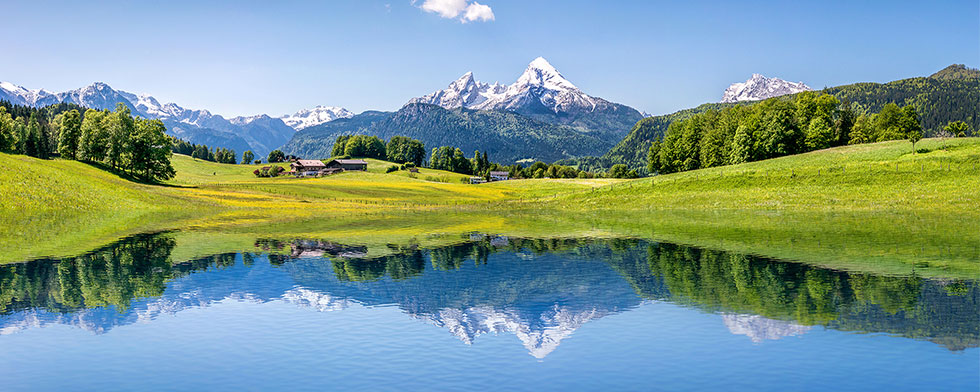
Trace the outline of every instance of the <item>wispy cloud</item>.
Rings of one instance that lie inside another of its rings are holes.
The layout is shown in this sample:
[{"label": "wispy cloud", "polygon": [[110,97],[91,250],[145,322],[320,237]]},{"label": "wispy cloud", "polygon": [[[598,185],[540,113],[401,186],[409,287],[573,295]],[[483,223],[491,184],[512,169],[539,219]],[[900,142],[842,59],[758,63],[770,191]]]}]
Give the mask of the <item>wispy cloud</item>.
[{"label": "wispy cloud", "polygon": [[495,17],[491,8],[487,5],[481,4],[475,1],[463,0],[425,0],[419,8],[427,12],[435,13],[444,18],[451,19],[457,19],[463,23],[481,21],[494,21]]}]

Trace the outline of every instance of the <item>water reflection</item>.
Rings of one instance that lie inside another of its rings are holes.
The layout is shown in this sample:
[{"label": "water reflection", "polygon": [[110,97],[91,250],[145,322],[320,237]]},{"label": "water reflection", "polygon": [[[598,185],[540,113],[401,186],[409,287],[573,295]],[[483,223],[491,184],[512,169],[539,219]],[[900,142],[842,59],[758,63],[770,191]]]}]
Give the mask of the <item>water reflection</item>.
[{"label": "water reflection", "polygon": [[803,335],[816,326],[846,331],[878,332],[931,341],[955,351],[980,345],[980,290],[976,281],[946,281],[843,272],[743,255],[663,243],[653,243],[632,239],[525,239],[475,234],[446,246],[425,249],[416,244],[388,245],[381,249],[312,240],[281,241],[261,238],[255,242],[254,252],[221,254],[177,263],[170,256],[177,244],[168,233],[135,236],[77,258],[44,260],[0,266],[0,335],[49,324],[68,324],[103,334],[116,326],[151,321],[160,315],[231,299],[260,302],[285,301],[327,312],[355,306],[397,306],[403,313],[445,329],[469,345],[484,334],[508,333],[517,336],[530,354],[541,359],[554,351],[565,338],[589,321],[632,309],[648,301],[666,301],[721,315],[722,322],[733,334],[746,336],[754,342]]}]

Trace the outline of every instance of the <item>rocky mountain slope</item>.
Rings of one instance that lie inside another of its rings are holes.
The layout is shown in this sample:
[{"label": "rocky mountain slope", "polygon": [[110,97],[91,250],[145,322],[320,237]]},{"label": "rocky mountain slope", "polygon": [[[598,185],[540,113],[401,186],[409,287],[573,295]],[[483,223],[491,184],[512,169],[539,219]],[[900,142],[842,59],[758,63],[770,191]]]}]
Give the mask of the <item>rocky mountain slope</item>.
[{"label": "rocky mountain slope", "polygon": [[458,146],[469,156],[474,150],[487,151],[495,162],[510,163],[522,160],[537,160],[552,161],[563,158],[600,153],[612,146],[612,142],[567,126],[546,123],[513,112],[484,110],[473,110],[460,107],[448,109],[435,105],[420,103],[410,103],[396,112],[365,112],[351,118],[341,119],[302,129],[283,148],[284,153],[313,158],[329,158],[335,138],[340,135],[353,134],[375,135],[385,139],[395,136],[406,136],[421,140],[428,149],[443,146]]},{"label": "rocky mountain slope", "polygon": [[570,126],[584,132],[593,132],[612,139],[622,138],[636,121],[643,117],[641,113],[633,108],[588,95],[568,80],[544,58],[539,57],[532,61],[514,83],[509,85],[491,84],[477,81],[472,72],[468,72],[444,89],[410,100],[409,103],[423,103],[436,105],[449,109],[464,108],[478,110],[512,111],[543,122]]}]

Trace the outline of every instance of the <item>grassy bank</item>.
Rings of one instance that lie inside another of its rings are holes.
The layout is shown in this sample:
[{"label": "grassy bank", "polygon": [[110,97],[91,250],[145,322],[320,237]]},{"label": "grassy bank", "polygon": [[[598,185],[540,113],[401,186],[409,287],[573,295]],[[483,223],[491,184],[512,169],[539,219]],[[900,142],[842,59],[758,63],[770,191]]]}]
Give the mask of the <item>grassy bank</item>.
[{"label": "grassy bank", "polygon": [[980,139],[926,140],[917,145],[920,152],[912,154],[906,141],[837,148],[759,162],[632,180],[518,180],[477,185],[462,184],[458,174],[426,169],[413,176],[404,171],[383,173],[391,163],[372,160],[364,173],[347,173],[315,179],[257,178],[251,173],[258,166],[218,164],[175,155],[178,176],[166,185],[137,184],[83,163],[0,154],[0,200],[0,262],[78,254],[126,235],[148,231],[183,230],[181,252],[186,256],[250,249],[256,238],[321,238],[347,243],[384,245],[443,240],[477,232],[533,237],[631,236],[793,260],[844,269],[873,270],[880,273],[962,277],[980,274],[980,190]]}]

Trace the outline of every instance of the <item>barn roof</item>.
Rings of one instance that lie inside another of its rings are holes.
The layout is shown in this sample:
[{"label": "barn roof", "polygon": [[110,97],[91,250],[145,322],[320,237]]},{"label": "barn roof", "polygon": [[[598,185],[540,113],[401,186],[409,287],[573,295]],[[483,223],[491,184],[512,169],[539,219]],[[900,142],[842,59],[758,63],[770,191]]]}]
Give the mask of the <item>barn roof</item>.
[{"label": "barn roof", "polygon": [[338,163],[345,164],[367,164],[368,162],[364,160],[358,159],[335,159]]},{"label": "barn roof", "polygon": [[319,160],[297,160],[297,164],[304,167],[322,167],[326,165],[321,161]]}]

